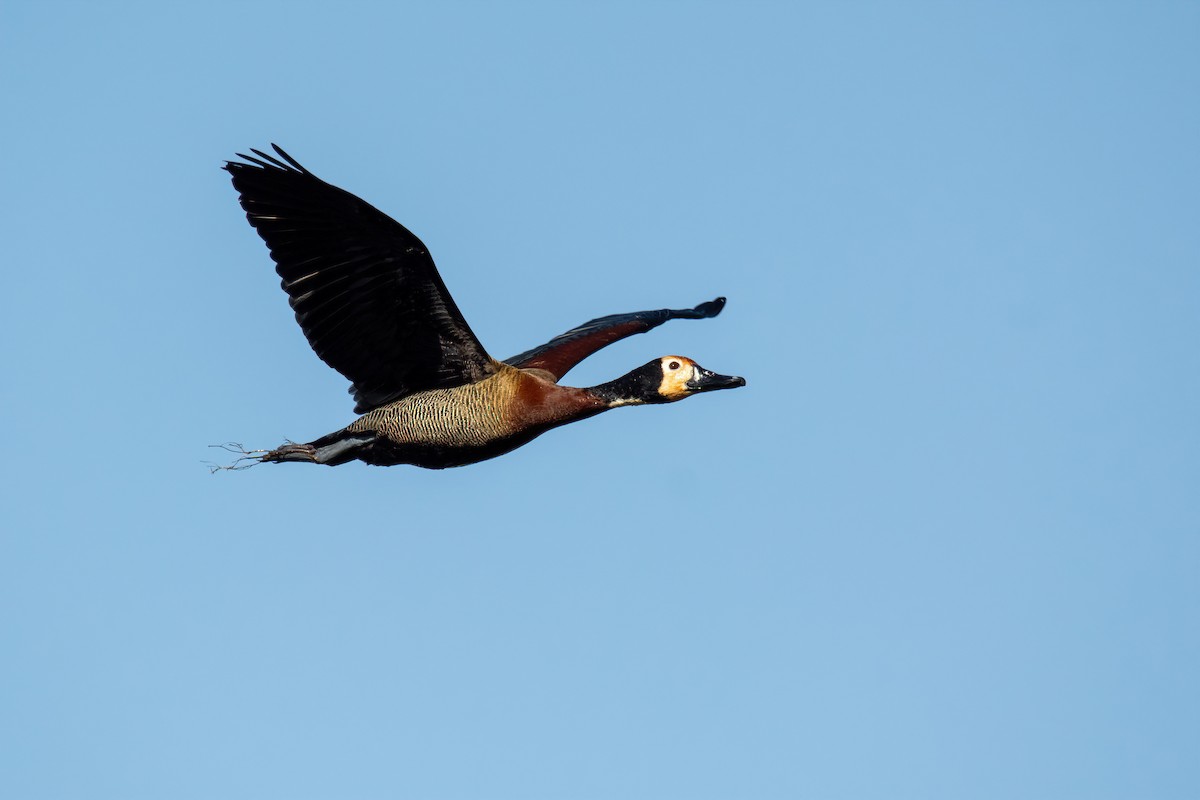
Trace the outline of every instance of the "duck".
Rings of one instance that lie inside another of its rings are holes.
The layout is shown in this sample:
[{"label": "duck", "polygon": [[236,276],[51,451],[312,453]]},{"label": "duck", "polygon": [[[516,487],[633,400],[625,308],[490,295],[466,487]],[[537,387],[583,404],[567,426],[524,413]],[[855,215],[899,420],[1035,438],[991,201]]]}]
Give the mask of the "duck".
[{"label": "duck", "polygon": [[256,149],[224,163],[248,221],[267,246],[299,326],[318,357],[350,381],[357,418],[345,427],[306,443],[289,442],[270,450],[245,450],[239,445],[221,445],[242,455],[231,469],[265,463],[304,463],[336,466],[355,461],[377,466],[409,465],[431,469],[465,466],[506,454],[552,429],[619,407],[673,403],[701,393],[746,386],[745,378],[714,373],[685,356],[667,355],[650,361],[609,382],[590,387],[570,387],[558,382],[577,364],[604,347],[672,320],[717,317],[727,302],[723,296],[686,309],[664,309],[609,315],[588,321],[536,347],[501,361],[491,357],[472,331],[446,287],[425,245],[407,228],[358,197],[315,176],[274,143],[274,155]]}]

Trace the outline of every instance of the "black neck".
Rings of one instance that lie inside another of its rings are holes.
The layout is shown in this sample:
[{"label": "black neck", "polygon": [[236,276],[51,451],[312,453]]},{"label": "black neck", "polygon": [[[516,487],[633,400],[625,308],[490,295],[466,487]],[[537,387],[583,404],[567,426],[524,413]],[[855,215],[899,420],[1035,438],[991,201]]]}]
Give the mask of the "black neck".
[{"label": "black neck", "polygon": [[660,362],[655,360],[612,381],[590,388],[589,391],[602,399],[611,406],[616,405],[650,403],[662,403],[667,401],[658,392],[662,379]]}]

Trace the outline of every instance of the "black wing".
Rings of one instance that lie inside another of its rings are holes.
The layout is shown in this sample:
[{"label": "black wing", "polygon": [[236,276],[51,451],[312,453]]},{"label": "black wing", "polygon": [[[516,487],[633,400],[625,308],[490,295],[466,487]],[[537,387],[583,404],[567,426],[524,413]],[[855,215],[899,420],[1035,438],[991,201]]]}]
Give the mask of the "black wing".
[{"label": "black wing", "polygon": [[226,163],[249,221],[269,247],[297,320],[317,356],[351,381],[358,414],[415,392],[476,382],[495,372],[495,366],[454,303],[423,243],[403,226],[355,196],[318,179],[277,146],[272,145],[283,161],[254,149],[258,158],[237,154],[248,163]]},{"label": "black wing", "polygon": [[559,380],[572,368],[586,358],[604,347],[629,336],[646,332],[671,319],[698,319],[714,317],[720,313],[727,301],[723,296],[701,304],[692,309],[675,310],[667,309],[612,315],[592,320],[556,337],[547,343],[505,360],[509,365],[522,368],[547,370]]}]

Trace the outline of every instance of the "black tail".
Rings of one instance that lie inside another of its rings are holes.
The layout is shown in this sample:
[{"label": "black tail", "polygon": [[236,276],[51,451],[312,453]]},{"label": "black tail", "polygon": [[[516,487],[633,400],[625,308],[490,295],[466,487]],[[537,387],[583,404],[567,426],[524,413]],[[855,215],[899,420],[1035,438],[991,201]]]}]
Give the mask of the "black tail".
[{"label": "black tail", "polygon": [[[349,432],[344,429],[319,438],[306,445],[293,447],[303,447],[309,450],[309,456],[290,458],[285,456],[277,459],[265,458],[263,460],[300,460],[332,466],[336,466],[356,459],[360,450],[375,441],[377,435],[372,432]],[[272,453],[279,453],[285,449],[280,448]]]}]

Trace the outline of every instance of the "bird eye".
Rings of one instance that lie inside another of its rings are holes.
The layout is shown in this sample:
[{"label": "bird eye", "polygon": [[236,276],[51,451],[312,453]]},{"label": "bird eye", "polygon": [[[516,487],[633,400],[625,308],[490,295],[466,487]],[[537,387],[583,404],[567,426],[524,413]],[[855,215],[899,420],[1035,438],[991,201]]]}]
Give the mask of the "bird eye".
[{"label": "bird eye", "polygon": [[671,361],[668,366],[670,370],[675,370],[679,369],[680,365],[679,361]]}]

